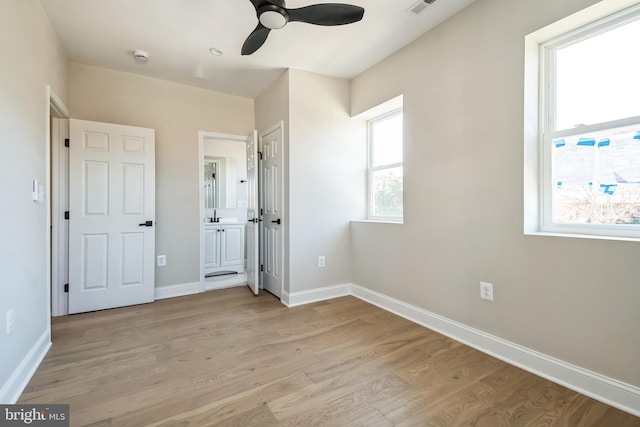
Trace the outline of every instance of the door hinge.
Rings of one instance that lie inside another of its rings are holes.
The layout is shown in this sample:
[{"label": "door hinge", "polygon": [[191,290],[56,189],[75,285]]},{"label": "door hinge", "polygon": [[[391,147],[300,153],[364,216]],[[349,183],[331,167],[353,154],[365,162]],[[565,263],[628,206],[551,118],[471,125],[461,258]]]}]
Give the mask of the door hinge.
[{"label": "door hinge", "polygon": [[64,218],[65,220],[69,220],[70,216],[70,212],[69,211],[65,211],[64,214]]},{"label": "door hinge", "polygon": [[264,272],[264,265],[261,264],[260,267],[260,271],[263,272]]},{"label": "door hinge", "polygon": [[69,138],[65,138],[64,142],[64,146],[68,148],[69,146],[70,148],[70,140]]},{"label": "door hinge", "polygon": [[263,208],[260,208],[260,214],[261,216],[264,215],[264,211]]},{"label": "door hinge", "polygon": [[69,292],[69,284],[65,284],[64,287],[64,292],[67,293]]}]

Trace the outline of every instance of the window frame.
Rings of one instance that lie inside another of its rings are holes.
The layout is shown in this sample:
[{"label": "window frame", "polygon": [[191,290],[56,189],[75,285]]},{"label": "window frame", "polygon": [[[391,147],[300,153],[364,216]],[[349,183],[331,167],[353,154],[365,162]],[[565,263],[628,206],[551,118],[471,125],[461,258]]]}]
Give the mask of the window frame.
[{"label": "window frame", "polygon": [[[404,143],[402,149],[403,157],[403,161],[377,166],[373,166],[374,153],[373,134],[373,125],[377,122],[389,119],[395,116],[403,115],[403,107],[399,107],[384,113],[367,120],[367,219],[374,221],[381,221],[402,223],[404,218],[404,180],[403,183],[403,211],[401,216],[382,216],[373,214],[374,195],[373,194],[373,177],[374,173],[379,171],[401,167],[403,171],[403,178],[404,176]],[[403,121],[403,136],[404,134],[404,119]]]},{"label": "window frame", "polygon": [[539,45],[539,142],[540,169],[539,190],[539,228],[541,232],[611,238],[640,238],[640,225],[628,224],[605,225],[601,224],[559,224],[553,222],[552,146],[553,140],[560,138],[632,125],[640,125],[640,116],[627,117],[588,125],[582,125],[567,129],[556,130],[556,82],[555,78],[556,64],[555,52],[563,48],[640,19],[640,5],[626,9],[600,18],[586,25],[566,32]]}]

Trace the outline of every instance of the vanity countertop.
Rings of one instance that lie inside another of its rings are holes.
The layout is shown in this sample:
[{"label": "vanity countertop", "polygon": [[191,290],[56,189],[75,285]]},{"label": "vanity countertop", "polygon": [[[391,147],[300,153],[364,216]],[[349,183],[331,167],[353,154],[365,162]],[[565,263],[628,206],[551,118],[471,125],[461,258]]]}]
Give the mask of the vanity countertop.
[{"label": "vanity countertop", "polygon": [[246,222],[240,222],[236,220],[237,221],[233,221],[209,222],[205,222],[205,226],[209,227],[214,226],[234,225],[246,225]]}]

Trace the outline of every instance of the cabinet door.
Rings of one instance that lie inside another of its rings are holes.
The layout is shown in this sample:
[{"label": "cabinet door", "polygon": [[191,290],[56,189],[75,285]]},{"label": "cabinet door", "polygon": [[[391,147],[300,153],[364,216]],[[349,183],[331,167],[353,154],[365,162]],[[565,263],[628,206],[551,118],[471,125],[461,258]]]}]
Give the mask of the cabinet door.
[{"label": "cabinet door", "polygon": [[204,253],[205,258],[204,262],[205,270],[205,274],[209,269],[220,267],[220,238],[221,232],[219,226],[205,226],[205,248]]},{"label": "cabinet door", "polygon": [[231,226],[223,226],[221,234],[221,262],[222,266],[244,264],[244,225],[233,225]]}]

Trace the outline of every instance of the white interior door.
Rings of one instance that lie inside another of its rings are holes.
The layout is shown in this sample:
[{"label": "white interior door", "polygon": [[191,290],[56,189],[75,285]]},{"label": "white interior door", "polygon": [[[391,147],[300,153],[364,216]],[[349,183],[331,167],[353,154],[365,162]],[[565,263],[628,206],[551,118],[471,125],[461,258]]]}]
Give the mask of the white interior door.
[{"label": "white interior door", "polygon": [[246,154],[247,164],[248,204],[247,219],[248,217],[247,228],[247,283],[249,287],[256,296],[259,292],[259,228],[258,224],[259,218],[258,187],[258,163],[257,132],[253,131],[249,136],[247,140],[247,152]]},{"label": "white interior door", "polygon": [[263,257],[264,269],[263,274],[264,288],[278,297],[282,298],[283,272],[283,196],[283,168],[282,123],[261,135],[261,140],[263,157],[262,168],[263,210]]},{"label": "white interior door", "polygon": [[155,211],[155,131],[150,129],[70,119],[69,181],[69,314],[150,302],[154,301]]}]

